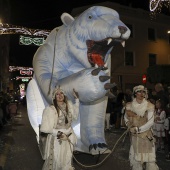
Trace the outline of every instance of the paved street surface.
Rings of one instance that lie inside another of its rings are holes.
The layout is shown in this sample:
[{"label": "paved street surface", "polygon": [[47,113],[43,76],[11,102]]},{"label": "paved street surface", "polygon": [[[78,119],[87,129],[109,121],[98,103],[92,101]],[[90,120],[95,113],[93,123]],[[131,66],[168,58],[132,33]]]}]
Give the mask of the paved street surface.
[{"label": "paved street surface", "polygon": [[[40,154],[36,140],[35,134],[29,122],[26,107],[20,105],[19,109],[18,114],[11,125],[6,126],[2,129],[0,129],[0,170],[42,170],[43,161]],[[76,170],[85,170],[84,166],[89,166],[86,169],[94,170],[92,169],[101,170],[130,170],[128,158],[129,140],[129,136],[127,135],[123,143],[123,138],[115,148],[110,156],[104,161],[103,161],[109,154],[103,154],[99,156],[98,155],[94,156],[87,154],[81,153],[75,154],[76,160],[80,162],[82,166],[75,161],[73,161]],[[117,129],[112,129],[111,132],[106,132],[106,138],[110,151],[114,147],[116,142],[125,130]],[[157,162],[161,170],[168,170],[170,166],[170,162],[165,161],[165,153],[157,153]],[[96,167],[93,166],[96,165]]]}]

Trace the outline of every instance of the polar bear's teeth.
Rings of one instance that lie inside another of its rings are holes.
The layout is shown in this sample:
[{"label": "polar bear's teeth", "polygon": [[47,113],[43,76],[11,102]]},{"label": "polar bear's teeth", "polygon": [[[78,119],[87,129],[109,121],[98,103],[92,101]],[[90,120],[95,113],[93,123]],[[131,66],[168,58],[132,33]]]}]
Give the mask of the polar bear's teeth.
[{"label": "polar bear's teeth", "polygon": [[104,70],[105,74],[109,73],[109,70],[107,69],[108,70]]},{"label": "polar bear's teeth", "polygon": [[125,41],[123,41],[122,43],[121,41],[122,46],[125,47]]},{"label": "polar bear's teeth", "polygon": [[109,37],[107,45],[109,45],[112,41],[111,37],[110,39]]},{"label": "polar bear's teeth", "polygon": [[108,66],[106,62],[104,65],[104,67],[107,67]]}]

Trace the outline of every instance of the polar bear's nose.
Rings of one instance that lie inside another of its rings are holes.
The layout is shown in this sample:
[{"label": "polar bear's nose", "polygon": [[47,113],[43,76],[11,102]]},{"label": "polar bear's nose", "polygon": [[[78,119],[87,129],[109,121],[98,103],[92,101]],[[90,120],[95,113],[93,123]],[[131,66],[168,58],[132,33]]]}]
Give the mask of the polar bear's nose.
[{"label": "polar bear's nose", "polygon": [[123,26],[118,26],[119,31],[122,35],[123,34],[127,31],[127,28]]}]

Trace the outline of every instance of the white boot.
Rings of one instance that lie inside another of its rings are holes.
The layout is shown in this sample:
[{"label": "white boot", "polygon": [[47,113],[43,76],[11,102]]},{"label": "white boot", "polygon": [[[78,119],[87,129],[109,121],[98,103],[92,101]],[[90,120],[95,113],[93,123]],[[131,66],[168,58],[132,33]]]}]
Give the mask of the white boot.
[{"label": "white boot", "polygon": [[159,168],[155,162],[149,163],[151,162],[147,162],[146,165],[146,170],[159,170]]}]

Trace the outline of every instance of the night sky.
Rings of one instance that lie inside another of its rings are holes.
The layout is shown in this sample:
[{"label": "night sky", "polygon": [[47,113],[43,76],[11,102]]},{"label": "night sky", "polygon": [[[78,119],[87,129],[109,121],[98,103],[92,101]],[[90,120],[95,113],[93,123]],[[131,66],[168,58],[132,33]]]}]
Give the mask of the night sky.
[{"label": "night sky", "polygon": [[[82,6],[87,5],[91,5],[95,3],[104,2],[106,1],[101,0],[55,0],[41,1],[35,0],[34,3],[29,0],[10,0],[11,2],[11,15],[10,22],[9,24],[21,26],[29,28],[43,29],[47,29],[51,30],[56,27],[61,25],[62,24],[60,18],[61,14],[64,12],[71,13],[71,12],[73,8]],[[19,35],[10,35],[10,64],[15,65],[32,67],[32,61],[34,54],[39,46],[31,46],[19,45]],[[148,10],[149,6],[148,7],[149,1],[150,0],[113,0],[110,2],[114,2],[119,3],[123,5],[130,5],[135,8],[141,8],[147,10]]]}]

